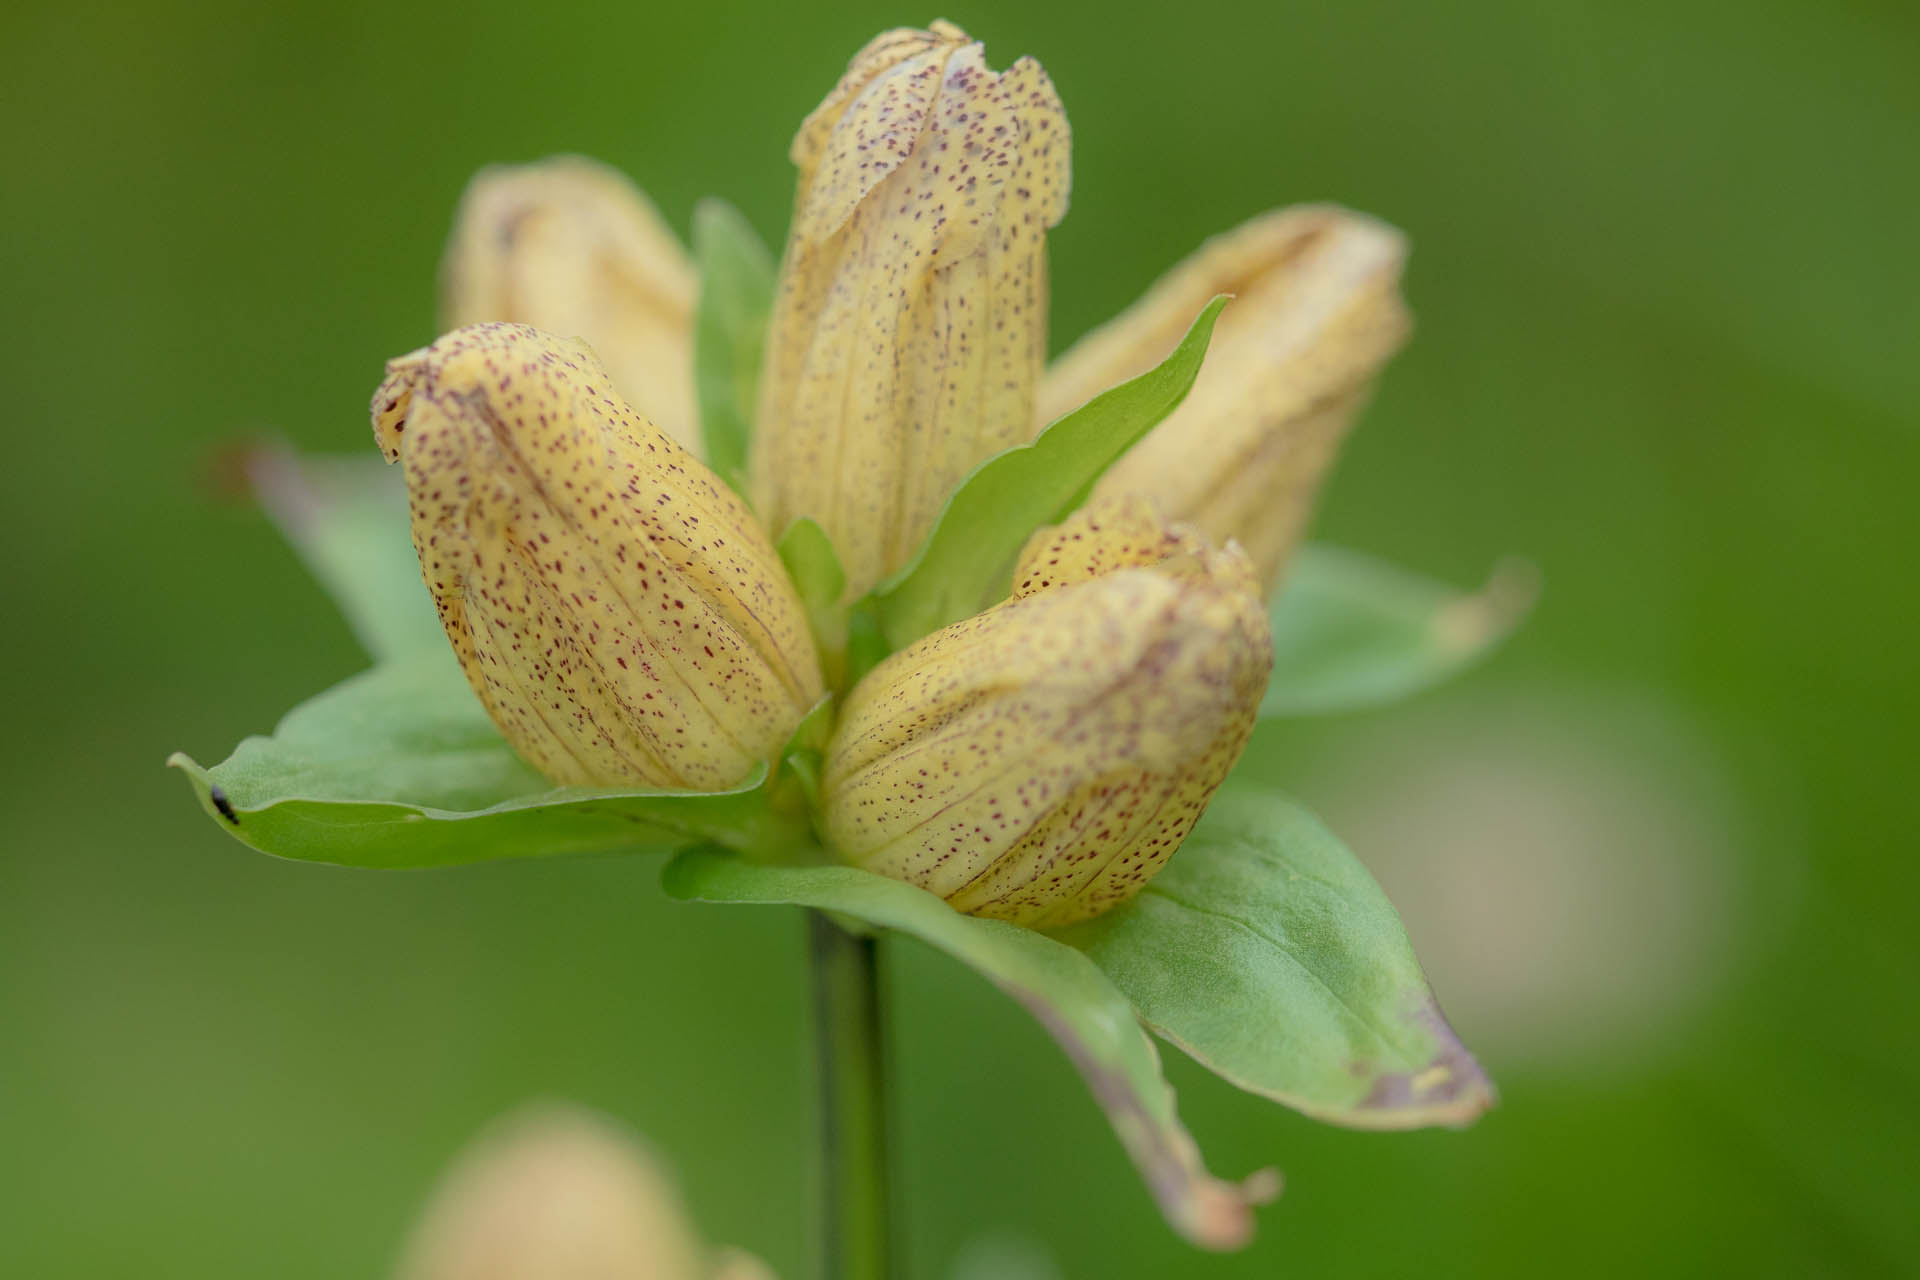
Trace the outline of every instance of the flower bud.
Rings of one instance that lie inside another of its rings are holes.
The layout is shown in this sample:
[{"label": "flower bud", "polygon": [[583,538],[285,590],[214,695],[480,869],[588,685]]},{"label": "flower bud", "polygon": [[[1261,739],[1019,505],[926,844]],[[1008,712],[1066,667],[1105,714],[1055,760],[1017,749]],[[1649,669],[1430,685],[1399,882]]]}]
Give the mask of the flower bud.
[{"label": "flower bud", "polygon": [[755,507],[776,532],[803,515],[816,519],[833,540],[856,595],[911,558],[956,484],[984,458],[1028,439],[1045,355],[1048,304],[1044,233],[1065,214],[1069,179],[1069,129],[1059,99],[1040,65],[1024,58],[999,75],[986,69],[982,45],[941,21],[927,31],[897,30],[878,37],[856,56],[839,85],[802,125],[790,152],[799,172],[796,206],[771,324],[751,466]]},{"label": "flower bud", "polygon": [[714,790],[737,783],[779,748],[822,691],[818,664],[801,605],[769,540],[740,500],[706,468],[625,403],[587,346],[521,325],[487,323],[450,333],[425,349],[392,360],[372,404],[375,438],[389,460],[404,462],[414,542],[429,590],[469,681],[504,736],[527,760],[559,783]]},{"label": "flower bud", "polygon": [[697,273],[671,230],[642,192],[615,169],[580,157],[559,157],[527,165],[488,167],[474,177],[463,195],[442,265],[442,331],[488,321],[517,322],[589,342],[606,367],[617,390],[685,449],[701,452],[694,385],[692,337],[698,289]]},{"label": "flower bud", "polygon": [[1237,295],[1221,315],[1197,383],[1181,406],[1109,470],[1095,493],[1137,492],[1154,496],[1173,518],[1191,522],[1217,541],[1236,540],[1245,547],[1263,585],[1276,583],[1310,513],[1315,494],[1381,367],[1405,339],[1410,322],[1397,288],[1406,248],[1400,233],[1377,221],[1333,207],[1301,207],[1269,213],[1213,240],[1159,281],[1126,312],[1070,349],[1047,375],[1037,424],[1053,420],[1105,388],[1151,368],[1176,346],[1195,312],[1218,292]]},{"label": "flower bud", "polygon": [[650,1149],[612,1123],[585,1109],[548,1103],[527,1107],[494,1126],[462,1153],[442,1181],[412,1233],[397,1274],[404,1280],[748,1280],[773,1274],[756,1260],[732,1250],[710,1251],[701,1240],[672,1177]]},{"label": "flower bud", "polygon": [[881,663],[851,692],[829,752],[824,782],[826,835],[846,860],[932,891],[963,912],[1045,927],[1095,916],[1136,894],[1182,842],[1249,738],[1272,663],[1271,636],[1249,565],[1237,548],[1214,549],[1195,530],[1165,524],[1149,500],[1129,496],[1096,504],[1031,540],[1016,567],[1014,596],[997,607],[925,638]]}]

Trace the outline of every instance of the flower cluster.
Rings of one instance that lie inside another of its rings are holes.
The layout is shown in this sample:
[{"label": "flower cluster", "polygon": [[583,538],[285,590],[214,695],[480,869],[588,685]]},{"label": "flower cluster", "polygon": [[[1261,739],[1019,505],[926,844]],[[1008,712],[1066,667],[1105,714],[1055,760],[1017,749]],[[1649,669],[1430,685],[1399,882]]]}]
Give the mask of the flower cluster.
[{"label": "flower cluster", "polygon": [[[1210,245],[1047,371],[1046,236],[1067,211],[1069,132],[1059,98],[1035,61],[990,72],[981,46],[950,24],[885,33],[863,49],[793,142],[799,193],[773,304],[744,498],[700,461],[691,362],[693,271],[645,198],[613,173],[574,159],[482,173],[464,200],[445,266],[447,336],[390,364],[372,405],[377,443],[406,473],[415,548],[445,629],[474,690],[513,747],[558,783],[713,791],[738,783],[776,753],[826,692],[837,696],[814,824],[835,857],[931,889],[961,911],[1046,927],[1087,918],[1128,899],[1176,849],[1247,742],[1272,662],[1265,604],[1339,441],[1407,327],[1396,286],[1404,247],[1391,229],[1332,207],[1285,210],[1255,220]],[[1207,297],[1236,293],[1188,400],[1107,472],[1088,506],[1028,542],[1006,598],[887,657],[847,688],[829,689],[808,615],[774,545],[794,520],[812,519],[835,547],[849,606],[912,560],[957,485],[988,457],[1033,439],[1049,421],[1166,357]]]}]

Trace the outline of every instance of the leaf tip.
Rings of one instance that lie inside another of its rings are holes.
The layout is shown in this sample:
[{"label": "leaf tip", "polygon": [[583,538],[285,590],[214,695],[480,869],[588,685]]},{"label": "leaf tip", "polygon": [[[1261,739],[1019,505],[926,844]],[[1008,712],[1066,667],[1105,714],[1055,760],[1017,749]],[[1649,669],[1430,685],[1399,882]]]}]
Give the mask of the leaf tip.
[{"label": "leaf tip", "polygon": [[1428,1062],[1417,1070],[1381,1074],[1356,1110],[1355,1122],[1371,1127],[1399,1129],[1439,1125],[1467,1127],[1497,1102],[1497,1091],[1490,1078],[1445,1019],[1431,995],[1413,1019],[1425,1025],[1435,1042],[1435,1050]]},{"label": "leaf tip", "polygon": [[284,442],[276,441],[251,448],[244,456],[243,465],[251,493],[260,506],[288,536],[296,538],[308,534],[324,514],[324,500],[314,487],[310,478],[302,472],[299,456]]},{"label": "leaf tip", "polygon": [[1477,591],[1461,596],[1439,610],[1432,619],[1435,644],[1451,653],[1468,656],[1490,647],[1514,630],[1536,604],[1540,593],[1541,575],[1535,562],[1511,555],[1498,561],[1484,586]]},{"label": "leaf tip", "polygon": [[752,237],[756,245],[760,244],[757,233],[742,211],[725,198],[713,195],[698,197],[693,207],[691,221],[696,249],[700,246],[705,236],[717,233],[739,233],[743,231]]},{"label": "leaf tip", "polygon": [[[1277,1169],[1263,1169],[1237,1183],[1216,1177],[1206,1169],[1196,1142],[1173,1116],[1173,1090],[1158,1078],[1164,1114],[1156,1115],[1155,1099],[1146,1098],[1126,1073],[1104,1058],[1041,993],[1000,981],[1001,988],[1023,1005],[1058,1042],[1083,1078],[1135,1164],[1168,1224],[1193,1246],[1217,1252],[1237,1251],[1252,1243],[1256,1228],[1254,1209],[1278,1196],[1282,1181]],[[1159,1058],[1149,1050],[1156,1072]]]},{"label": "leaf tip", "polygon": [[1277,1169],[1264,1168],[1237,1182],[1209,1179],[1192,1185],[1188,1190],[1188,1197],[1173,1224],[1188,1241],[1198,1247],[1217,1252],[1237,1251],[1251,1245],[1256,1233],[1256,1220],[1253,1210],[1276,1199],[1282,1188],[1282,1176]]},{"label": "leaf tip", "polygon": [[188,775],[189,780],[208,812],[237,828],[240,824],[239,814],[224,788],[212,781],[211,773],[186,753],[176,751],[168,756],[165,765],[170,768],[177,768]]},{"label": "leaf tip", "polygon": [[185,774],[196,791],[204,794],[213,788],[211,772],[184,751],[175,751],[168,755],[164,763],[164,767],[179,770]]}]

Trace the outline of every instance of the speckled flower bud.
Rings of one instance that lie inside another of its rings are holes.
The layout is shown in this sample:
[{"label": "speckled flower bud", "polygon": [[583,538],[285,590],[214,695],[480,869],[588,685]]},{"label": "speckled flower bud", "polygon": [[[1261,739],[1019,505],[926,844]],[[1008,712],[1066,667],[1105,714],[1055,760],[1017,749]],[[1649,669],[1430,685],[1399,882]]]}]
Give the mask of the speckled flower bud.
[{"label": "speckled flower bud", "polygon": [[1246,548],[1262,584],[1276,583],[1310,513],[1313,499],[1380,368],[1404,341],[1410,322],[1397,288],[1406,249],[1400,233],[1370,218],[1333,207],[1299,207],[1263,215],[1212,241],[1162,279],[1131,308],[1069,350],[1044,382],[1037,425],[1076,407],[1107,387],[1149,369],[1173,350],[1199,307],[1219,292],[1237,295],[1220,317],[1201,374],[1185,402],[1105,475],[1096,493],[1140,492],[1154,496],[1174,518],[1191,522],[1216,540],[1236,539]]},{"label": "speckled flower bud", "polygon": [[487,324],[460,330],[390,363],[372,404],[375,438],[388,460],[404,463],[414,540],[426,583],[470,683],[509,742],[544,774],[563,783],[717,790],[738,782],[779,748],[822,691],[816,656],[800,603],[774,549],[745,506],[721,481],[627,404],[586,345],[521,325]]},{"label": "speckled flower bud", "polygon": [[488,167],[474,177],[462,198],[442,265],[442,331],[488,321],[519,322],[560,335],[582,338],[595,350],[622,395],[682,446],[699,454],[700,440],[694,386],[692,337],[698,286],[696,272],[676,237],[643,193],[615,169],[580,157],[559,157],[527,165]]},{"label": "speckled flower bud", "polygon": [[927,31],[897,30],[879,36],[855,57],[844,79],[802,125],[790,152],[799,172],[796,206],[771,324],[751,466],[755,506],[776,532],[801,515],[817,519],[836,544],[854,594],[872,586],[915,552],[953,488],[980,460],[1028,438],[1048,341],[1045,232],[1065,215],[1069,181],[1069,136],[1063,108],[1044,70],[1028,58],[997,74],[986,69],[983,47],[943,21]]},{"label": "speckled flower bud", "polygon": [[1044,928],[1094,916],[1133,896],[1176,850],[1247,742],[1272,664],[1271,638],[1249,565],[1237,548],[1215,549],[1195,530],[1166,524],[1148,499],[1125,497],[1096,504],[1030,541],[1016,568],[1014,596],[994,609],[927,637],[883,662],[856,687],[846,703],[825,771],[825,831],[842,856],[857,865],[927,888],[963,911]]}]

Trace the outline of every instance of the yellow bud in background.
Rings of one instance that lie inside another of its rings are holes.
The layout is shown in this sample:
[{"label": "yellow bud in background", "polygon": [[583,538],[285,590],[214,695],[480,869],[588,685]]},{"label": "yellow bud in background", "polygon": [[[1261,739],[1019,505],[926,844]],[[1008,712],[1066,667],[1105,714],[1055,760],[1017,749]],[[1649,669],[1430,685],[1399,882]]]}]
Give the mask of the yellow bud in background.
[{"label": "yellow bud in background", "polygon": [[625,403],[587,346],[521,325],[487,324],[460,330],[390,363],[372,406],[376,440],[389,460],[404,463],[414,542],[428,587],[468,680],[506,738],[527,760],[558,783],[714,790],[737,783],[780,748],[821,692],[821,676],[801,605],[769,539],[739,498],[700,463]]},{"label": "yellow bud in background", "polygon": [[710,1252],[700,1240],[678,1189],[655,1155],[634,1136],[587,1110],[555,1104],[530,1106],[496,1124],[464,1151],[442,1180],[411,1235],[396,1274],[399,1280],[771,1280],[772,1273],[756,1260],[736,1251]]},{"label": "yellow bud in background", "polygon": [[926,637],[880,664],[851,692],[829,751],[824,780],[824,826],[830,842],[853,864],[929,889],[963,912],[1045,928],[1091,917],[1135,895],[1181,843],[1247,742],[1272,664],[1271,636],[1249,564],[1238,548],[1215,549],[1193,529],[1167,525],[1149,499],[1127,496],[1095,504],[1030,541],[1016,568],[1014,597],[991,610]]},{"label": "yellow bud in background", "polygon": [[816,519],[833,540],[855,596],[901,565],[915,552],[955,485],[984,458],[1028,439],[1046,353],[1048,300],[1044,233],[1065,215],[1069,181],[1069,130],[1059,99],[1040,65],[1023,58],[1001,74],[987,70],[982,46],[944,21],[928,29],[883,33],[855,57],[846,76],[799,130],[790,153],[799,173],[795,211],[770,328],[751,467],[755,507],[776,532],[803,515]]},{"label": "yellow bud in background", "polygon": [[1037,424],[1045,424],[1111,385],[1150,369],[1175,347],[1197,309],[1219,292],[1237,295],[1221,315],[1198,380],[1183,404],[1107,472],[1095,494],[1140,493],[1156,497],[1172,517],[1193,523],[1217,541],[1236,540],[1245,547],[1264,586],[1276,583],[1310,513],[1315,495],[1379,370],[1404,341],[1411,322],[1397,288],[1406,250],[1399,232],[1370,218],[1333,207],[1299,207],[1263,215],[1210,242],[1164,277],[1127,311],[1077,344],[1057,362],[1044,383]]},{"label": "yellow bud in background", "polygon": [[684,448],[701,453],[691,344],[699,283],[693,266],[670,228],[643,193],[615,169],[580,157],[560,157],[522,166],[496,166],[481,170],[466,187],[442,264],[442,331],[488,321],[520,322],[563,336],[584,338],[598,354],[621,394]]}]

